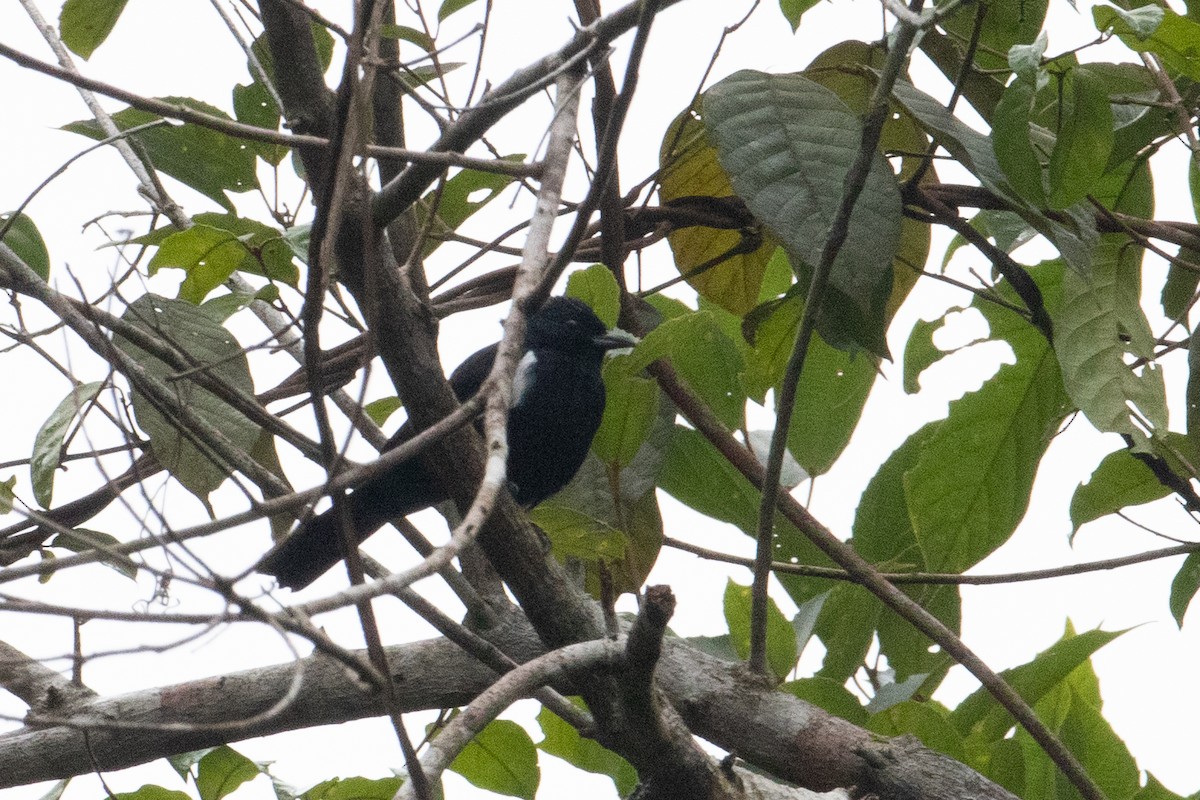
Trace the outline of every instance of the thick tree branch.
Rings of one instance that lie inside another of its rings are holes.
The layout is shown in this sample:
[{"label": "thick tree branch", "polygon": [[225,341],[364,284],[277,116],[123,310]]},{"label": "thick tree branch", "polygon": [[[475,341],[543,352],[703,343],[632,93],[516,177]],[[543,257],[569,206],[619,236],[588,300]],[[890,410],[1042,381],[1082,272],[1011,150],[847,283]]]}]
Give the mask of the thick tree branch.
[{"label": "thick tree branch", "polygon": [[[902,740],[881,744],[879,737],[764,684],[738,664],[722,661],[669,638],[658,664],[659,686],[693,732],[781,779],[817,792],[866,783],[893,788],[878,793],[881,800],[905,800],[919,795],[924,800],[1014,800],[1013,796],[951,759]],[[295,664],[278,665],[100,700],[75,709],[92,717],[118,714],[129,723],[195,722],[195,730],[92,730],[87,739],[101,769],[116,769],[228,741],[231,735],[201,726],[233,721],[272,705],[280,696],[279,686],[291,679],[294,669],[303,668],[305,679],[295,702],[280,715],[248,726],[236,733],[243,738],[379,715],[379,702],[330,658],[316,656]],[[439,639],[388,648],[390,671],[397,679],[398,700],[405,711],[463,706],[495,681],[495,674],[446,640]],[[94,767],[81,733],[71,727],[26,728],[0,737],[0,789],[93,771]],[[525,621],[516,618],[487,632],[491,641],[519,662],[526,662],[547,651]],[[877,759],[868,754],[890,749],[892,757]],[[976,786],[969,794],[960,794],[959,787]],[[793,788],[796,798],[812,797]]]}]

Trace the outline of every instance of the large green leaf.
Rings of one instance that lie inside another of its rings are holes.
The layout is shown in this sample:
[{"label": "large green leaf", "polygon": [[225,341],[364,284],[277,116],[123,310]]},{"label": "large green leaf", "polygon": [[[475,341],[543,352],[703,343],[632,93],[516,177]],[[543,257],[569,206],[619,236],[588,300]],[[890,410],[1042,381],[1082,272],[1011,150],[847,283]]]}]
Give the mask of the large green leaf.
[{"label": "large green leaf", "polygon": [[254,220],[229,214],[204,213],[193,216],[195,225],[184,232],[168,225],[132,240],[137,244],[158,246],[159,250],[148,264],[152,276],[159,268],[182,268],[188,273],[180,289],[180,298],[198,303],[234,270],[269,278],[296,287],[299,281],[299,272],[292,260],[296,257],[286,233]]},{"label": "large green leaf", "polygon": [[1200,81],[1200,54],[1195,45],[1200,39],[1200,23],[1157,5],[1148,4],[1139,8],[1128,11],[1105,5],[1095,5],[1092,10],[1095,26],[1102,32],[1111,29],[1133,51],[1155,53],[1171,73]]},{"label": "large green leaf", "polygon": [[[1075,635],[1069,631],[1063,638],[1026,664],[1001,672],[1001,676],[1029,703],[1035,703],[1069,679],[1075,668],[1087,663],[1092,654],[1108,643],[1122,635],[1125,631],[1109,632],[1094,630]],[[1014,724],[1014,720],[986,689],[979,688],[950,713],[950,720],[961,734],[972,737],[976,742],[998,742]]]},{"label": "large green leaf", "polygon": [[[736,315],[743,315],[757,304],[767,264],[777,246],[773,240],[755,244],[752,238],[757,231],[720,228],[696,225],[672,230],[667,236],[678,270],[700,295]],[[660,196],[664,204],[708,202],[718,202],[733,195],[734,190],[718,159],[697,109],[688,108],[668,128],[660,148]]]},{"label": "large green leaf", "polygon": [[[814,476],[827,472],[848,444],[877,375],[877,358],[865,352],[849,353],[832,347],[818,333],[811,338],[797,388],[791,425],[788,434],[788,449],[808,474]],[[796,339],[804,302],[796,293],[780,301],[766,305],[767,310],[755,316],[764,318],[753,327],[755,360],[758,372],[772,377],[776,383],[782,376]]]},{"label": "large green leaf", "polygon": [[[255,152],[242,141],[212,130],[191,124],[168,124],[149,128],[134,135],[155,167],[213,200],[232,214],[237,212],[225,191],[246,192],[258,188],[255,164]],[[111,115],[118,129],[125,130],[161,119],[158,115],[131,107]],[[229,120],[224,112],[202,101],[184,97],[163,97],[161,101]],[[94,120],[83,120],[66,125],[63,129],[98,140],[107,136]]]},{"label": "large green leaf", "polygon": [[1066,95],[1062,111],[1062,120],[1048,166],[1049,203],[1052,208],[1063,209],[1083,199],[1092,192],[1101,174],[1095,165],[1108,163],[1113,145],[1113,117],[1104,85],[1085,68],[1075,68],[1069,74],[1070,94]]},{"label": "large green leaf", "polygon": [[1200,553],[1193,552],[1187,556],[1172,582],[1169,604],[1172,615],[1178,626],[1182,628],[1184,618],[1189,606],[1200,588]]},{"label": "large green leaf", "polygon": [[42,508],[48,509],[51,505],[55,475],[61,463],[63,441],[72,422],[95,397],[105,382],[98,381],[73,387],[43,424],[36,434],[30,463],[31,481],[35,498]]},{"label": "large green leaf", "polygon": [[[780,680],[785,679],[795,666],[798,655],[797,637],[794,629],[773,600],[768,598],[766,628],[766,660],[773,674]],[[729,628],[731,642],[740,658],[746,658],[750,650],[751,587],[738,584],[731,579],[727,581],[724,597],[724,615]]]},{"label": "large green leaf", "polygon": [[[820,262],[829,227],[841,203],[846,176],[859,151],[861,124],[834,92],[800,75],[774,75],[746,70],[725,78],[707,91],[704,101],[705,125],[714,142],[722,166],[748,207],[783,243],[802,276]],[[851,217],[849,233],[832,266],[827,291],[818,314],[818,329],[827,341],[839,347],[860,346],[885,357],[888,353],[884,338],[887,305],[892,287],[892,261],[900,242],[901,204],[895,176],[881,155],[876,154]]]},{"label": "large green leaf", "polygon": [[[1007,69],[1009,65],[1006,56],[1014,45],[1028,44],[1035,41],[1042,29],[1049,4],[1048,0],[992,0],[983,6],[983,19],[979,26],[978,43],[974,62],[977,68],[991,71]],[[974,5],[964,5],[958,7],[940,24],[961,47],[971,40],[975,32],[978,8]],[[945,0],[940,0],[937,6],[949,5]]]},{"label": "large green leaf", "polygon": [[[181,351],[194,366],[189,372],[201,369],[248,395],[253,395],[253,384],[245,354],[240,345],[229,332],[192,304],[147,293],[130,305],[121,319]],[[201,498],[217,488],[231,472],[228,465],[217,463],[208,451],[197,447],[179,420],[168,416],[141,392],[134,390],[132,402],[137,422],[150,438],[150,447],[161,464],[188,489]],[[152,355],[124,337],[116,336],[114,343],[152,376],[172,387],[180,403],[224,433],[232,443],[250,453],[256,445],[261,429],[215,395],[197,385],[177,368]]]},{"label": "large green leaf", "polygon": [[[905,476],[905,490],[914,530],[931,571],[964,571],[1008,540],[1026,510],[1037,466],[1056,429],[1070,409],[1054,352],[1043,336],[1023,318],[1007,309],[977,300],[976,306],[989,322],[993,338],[1004,340],[1012,347],[1017,363],[1003,366],[980,390],[951,403],[949,414],[922,451],[917,462]],[[1062,263],[1050,261],[1033,271],[1050,309],[1057,308]],[[1002,291],[1011,298],[1011,289],[1002,284]]]},{"label": "large green leaf", "polygon": [[594,264],[584,269],[574,271],[569,275],[565,295],[579,299],[588,304],[605,325],[611,329],[617,326],[620,309],[620,289],[612,272],[604,264]]},{"label": "large green leaf", "polygon": [[[419,226],[429,225],[430,236],[425,245],[424,255],[428,256],[441,245],[445,237],[458,229],[461,224],[498,196],[501,191],[516,179],[508,175],[471,169],[463,169],[443,184],[440,188],[433,190],[417,203]],[[501,160],[519,163],[525,158],[523,154],[504,156]],[[436,214],[431,224],[428,220],[430,209],[436,202]]]},{"label": "large green leaf", "polygon": [[83,59],[88,59],[98,46],[103,43],[111,32],[125,7],[127,0],[66,0],[60,13],[59,29],[64,44]]},{"label": "large green leaf", "polygon": [[[851,542],[861,555],[881,570],[892,572],[927,571],[927,560],[914,531],[908,511],[904,476],[918,463],[924,448],[935,436],[941,423],[929,423],[910,436],[883,464],[864,490],[856,512]],[[927,687],[930,692],[950,665],[945,653],[931,653],[929,639],[893,611],[880,605],[876,628],[881,654],[885,655],[898,680],[902,681],[918,673],[932,676]],[[961,626],[961,600],[956,586],[903,586],[904,591],[956,633]],[[873,596],[869,602],[879,604]]]},{"label": "large green leaf", "polygon": [[[883,44],[848,40],[829,47],[815,58],[803,72],[804,76],[832,90],[856,115],[866,116],[878,82],[876,71],[884,67],[888,53]],[[936,163],[920,156],[929,146],[928,136],[912,116],[893,99],[880,133],[879,149],[886,157],[893,158],[899,155],[898,179],[902,182],[914,178],[920,170],[922,186],[938,182]],[[900,243],[893,260],[893,285],[886,311],[886,318],[889,322],[914,285],[928,258],[931,226],[913,218],[903,217]]]},{"label": "large green leaf", "polygon": [[935,702],[906,701],[872,715],[867,725],[868,729],[883,736],[893,737],[905,734],[916,736],[926,747],[943,753],[959,761],[966,761],[966,755],[961,735],[948,721],[945,709]]},{"label": "large green leaf", "polygon": [[450,766],[451,770],[461,775],[477,787],[501,794],[533,800],[540,782],[540,770],[537,763],[537,751],[527,732],[515,722],[498,719],[488,723],[458,755]]},{"label": "large green leaf", "polygon": [[1027,203],[1019,192],[1014,189],[998,163],[992,140],[975,131],[949,112],[935,99],[906,82],[898,81],[893,88],[893,96],[954,158],[974,175],[984,187],[1003,198],[1026,222],[1053,243],[1071,267],[1085,274],[1089,271],[1097,236],[1093,212],[1082,204],[1068,209],[1064,213],[1051,217]]},{"label": "large green leaf", "polygon": [[395,796],[403,782],[402,777],[393,777],[374,779],[358,776],[339,779],[332,779],[324,781],[310,788],[300,796],[301,800],[389,800]]},{"label": "large green leaf", "polygon": [[1,241],[10,248],[28,266],[44,280],[48,280],[51,265],[48,250],[39,230],[31,218],[22,213],[13,220],[10,213],[0,214],[0,230],[6,229]]},{"label": "large green leaf", "polygon": [[591,739],[583,738],[576,729],[546,708],[542,708],[536,717],[545,738],[536,746],[547,753],[557,757],[582,770],[610,776],[620,797],[627,797],[635,789],[638,782],[637,772],[625,759]]},{"label": "large green leaf", "polygon": [[1034,97],[1034,88],[1026,81],[1015,81],[1005,89],[993,117],[992,139],[997,162],[1014,190],[1034,206],[1045,206],[1046,200],[1042,166],[1031,142],[1030,113]]},{"label": "large green leaf", "polygon": [[697,393],[729,428],[736,430],[744,428],[746,396],[739,377],[742,367],[742,355],[711,313],[704,310],[682,314],[665,320],[645,336],[635,349],[631,358],[624,366],[630,372],[639,371],[652,362],[662,358],[668,359],[690,388]]},{"label": "large green leaf", "polygon": [[1124,237],[1106,236],[1097,251],[1091,274],[1083,275],[1068,269],[1063,276],[1063,301],[1053,315],[1056,351],[1065,389],[1075,404],[1098,430],[1140,437],[1146,431],[1166,432],[1167,420],[1165,388],[1161,369],[1154,362],[1142,367],[1140,376],[1131,369],[1125,359],[1132,331],[1148,330],[1148,323],[1125,324],[1130,315],[1140,315],[1140,307],[1121,284],[1130,279],[1129,271],[1122,268],[1121,257],[1127,246]]},{"label": "large green leaf", "polygon": [[1070,506],[1070,514],[1072,525],[1072,536],[1085,524],[1127,507],[1147,503],[1168,496],[1172,491],[1159,482],[1146,464],[1126,450],[1122,449],[1109,454],[1102,460],[1086,483],[1080,485],[1073,494]]},{"label": "large green leaf", "polygon": [[256,777],[262,770],[256,763],[226,745],[222,745],[209,752],[200,759],[196,779],[196,786],[201,800],[220,800],[246,782]]},{"label": "large green leaf", "polygon": [[[241,84],[235,85],[232,91],[232,100],[235,117],[240,122],[268,130],[278,130],[281,118],[281,113],[273,96],[260,81],[255,80],[246,85]],[[247,141],[247,146],[251,147],[259,156],[272,165],[277,166],[290,151],[286,146],[269,142]]]},{"label": "large green leaf", "polygon": [[847,689],[844,682],[821,677],[814,677],[787,682],[781,685],[779,689],[859,726],[866,723],[868,715],[858,698]]}]

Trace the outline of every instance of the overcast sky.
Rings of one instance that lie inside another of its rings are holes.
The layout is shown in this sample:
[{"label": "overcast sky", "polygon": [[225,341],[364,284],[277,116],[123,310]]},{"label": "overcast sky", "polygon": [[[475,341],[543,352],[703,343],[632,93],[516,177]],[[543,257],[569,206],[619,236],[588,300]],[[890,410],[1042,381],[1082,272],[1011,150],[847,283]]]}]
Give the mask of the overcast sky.
[{"label": "overcast sky", "polygon": [[[1200,788],[1193,726],[1173,730],[1159,710],[1179,722],[1200,717],[1200,692],[1190,678],[1200,640],[1194,626],[1178,632],[1167,610],[1167,593],[1178,559],[1056,581],[963,589],[965,640],[996,670],[1024,662],[1059,639],[1069,618],[1078,630],[1135,628],[1094,658],[1105,701],[1105,712],[1140,763],[1184,795]],[[228,110],[228,88],[245,80],[244,59],[206,0],[131,0],[111,39],[80,69],[143,95],[194,96]],[[1080,417],[1054,443],[1042,466],[1028,515],[1012,541],[973,571],[981,573],[1016,571],[1087,561],[1159,546],[1160,542],[1119,520],[1093,523],[1069,546],[1067,507],[1071,494],[1102,455],[1121,446],[1117,437],[1097,435]],[[886,365],[854,441],[835,470],[818,482],[811,508],[832,529],[848,536],[858,494],[884,458],[922,423],[945,416],[946,402],[979,385],[1004,358],[1003,346],[951,357],[929,371],[919,396],[903,395],[898,364]],[[663,130],[690,96],[722,28],[741,17],[749,3],[724,0],[689,0],[662,15],[655,29],[620,155],[628,185],[653,171]],[[87,144],[82,138],[55,129],[88,113],[72,88],[0,61],[0,209],[14,208],[58,165]],[[90,154],[44,191],[28,210],[49,242],[56,280],[66,281],[68,264],[87,287],[103,281],[114,268],[114,253],[94,231],[79,233],[83,222],[111,210],[144,209],[131,176],[113,152]],[[778,72],[801,68],[817,53],[842,38],[878,36],[879,6],[868,0],[839,0],[817,6],[794,37],[771,0],[766,0],[746,26],[727,43],[712,80],[744,66]],[[87,683],[105,695],[287,659],[286,649],[259,629],[240,626],[160,654],[98,659],[87,667]],[[256,759],[276,760],[275,774],[301,788],[333,775],[382,775],[402,762],[387,724],[377,720],[244,743],[237,748]],[[485,74],[494,83],[562,42],[571,32],[567,2],[496,0]],[[680,600],[673,628],[683,635],[722,633],[721,590],[726,574],[748,583],[747,573],[665,550],[649,582],[670,583]],[[5,458],[28,441],[67,387],[61,379],[41,393],[11,380],[1,402],[7,427]],[[71,628],[59,620],[0,616],[0,637],[36,655],[70,652]],[[750,554],[750,539],[662,498],[670,534],[725,551]],[[442,338],[447,366],[498,334],[499,310],[477,314]],[[96,567],[80,591],[81,602],[101,591],[113,609],[149,601],[148,582],[135,585]],[[27,16],[13,0],[0,4],[0,40],[38,57],[53,60]],[[267,545],[261,526],[200,546],[205,555],[236,570]],[[1077,14],[1057,0],[1049,51],[1059,52],[1095,38],[1085,1]],[[1193,219],[1178,159],[1155,172],[1160,217]],[[903,308],[890,346],[898,356],[911,321],[968,299],[950,289],[922,287],[927,300]],[[580,796],[611,796],[611,783],[542,757],[545,798],[562,775]],[[516,114],[497,128],[493,138],[511,153],[531,146],[530,119],[544,126],[546,102],[535,97],[528,115]],[[179,789],[178,778],[160,763],[105,776],[114,791],[129,791],[149,781]],[[1195,539],[1195,529],[1171,500],[1133,516],[1182,538]],[[427,627],[386,601],[388,642],[430,635]],[[952,706],[975,688],[975,683],[956,667],[938,696]],[[92,622],[84,631],[107,649],[120,647],[129,630]],[[341,642],[359,642],[355,619],[344,613],[320,620]],[[45,589],[29,581],[3,587],[33,598],[52,590],[69,600],[74,574]],[[214,210],[210,203],[167,179],[168,187],[190,213]],[[391,537],[380,536],[371,549],[396,565],[409,558]],[[980,330],[978,320],[966,313],[950,334],[966,341]],[[67,798],[96,797],[99,789],[93,778],[80,778]],[[197,520],[198,506],[176,488],[168,499]],[[44,786],[0,792],[4,800],[38,797]],[[1159,285],[1162,263],[1147,255],[1148,285]],[[312,3],[335,18],[344,18],[346,2]],[[0,713],[20,716],[22,706],[0,693]],[[1167,357],[1167,375],[1185,375],[1181,354]],[[261,780],[238,796],[268,797],[269,786]],[[169,295],[179,276],[164,275],[152,286]],[[1175,386],[1172,427],[1182,429],[1183,412]],[[309,486],[318,479],[298,466],[296,485]],[[450,797],[478,796],[473,790],[454,791],[460,779],[450,778]],[[451,21],[464,29],[475,20],[470,9]],[[332,590],[340,576],[329,576],[310,591]],[[42,12],[56,20],[59,4],[42,0]],[[815,643],[802,664],[817,664],[821,650]],[[962,250],[953,267],[964,272],[971,263]],[[919,61],[914,67],[918,82],[932,73]],[[7,375],[23,374],[5,353]],[[786,611],[792,608],[782,592],[774,592]],[[418,125],[409,146],[422,144]],[[516,718],[532,719],[530,704]],[[46,372],[30,362],[34,376]]]}]

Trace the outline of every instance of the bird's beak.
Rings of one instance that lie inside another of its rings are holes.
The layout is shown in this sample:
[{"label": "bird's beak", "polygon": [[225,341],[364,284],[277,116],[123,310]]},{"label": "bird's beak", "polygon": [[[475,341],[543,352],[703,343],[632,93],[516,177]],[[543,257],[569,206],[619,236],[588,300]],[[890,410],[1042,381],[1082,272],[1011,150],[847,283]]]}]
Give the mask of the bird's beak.
[{"label": "bird's beak", "polygon": [[629,349],[635,346],[639,343],[640,339],[634,335],[620,329],[612,329],[604,334],[593,339],[593,343],[598,347],[606,351]]}]

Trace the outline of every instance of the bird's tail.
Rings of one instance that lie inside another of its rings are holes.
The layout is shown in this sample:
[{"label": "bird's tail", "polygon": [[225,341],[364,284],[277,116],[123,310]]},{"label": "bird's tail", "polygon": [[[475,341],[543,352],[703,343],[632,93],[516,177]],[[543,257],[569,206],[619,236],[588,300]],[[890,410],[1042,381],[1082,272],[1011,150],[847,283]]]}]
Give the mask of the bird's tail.
[{"label": "bird's tail", "polygon": [[[446,499],[444,494],[419,463],[414,461],[405,463],[401,469],[383,475],[362,485],[342,501],[347,507],[347,518],[353,532],[355,542],[359,544],[393,518],[404,516]],[[334,566],[344,557],[339,515],[331,509],[304,522],[290,535],[266,554],[255,569],[260,573],[275,576],[281,586],[295,590],[304,588]]]},{"label": "bird's tail", "polygon": [[[335,565],[343,558],[339,526],[340,520],[334,509],[330,509],[305,522],[295,531],[266,554],[255,570],[261,573],[274,576],[281,586],[295,590],[306,587]],[[348,497],[345,502],[351,504],[349,519],[354,520],[354,503]],[[355,522],[356,534],[359,527]]]}]

